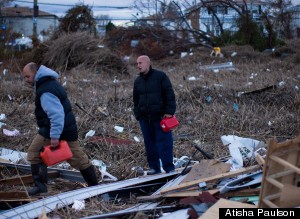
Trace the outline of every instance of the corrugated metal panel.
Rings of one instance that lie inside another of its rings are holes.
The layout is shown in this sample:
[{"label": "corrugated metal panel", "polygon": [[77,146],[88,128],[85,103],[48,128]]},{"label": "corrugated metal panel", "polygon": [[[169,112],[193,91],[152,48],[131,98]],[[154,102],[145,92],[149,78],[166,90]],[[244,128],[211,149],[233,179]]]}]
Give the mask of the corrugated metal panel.
[{"label": "corrugated metal panel", "polygon": [[168,174],[159,174],[151,176],[142,177],[130,179],[114,183],[103,185],[94,186],[67,192],[63,193],[40,200],[5,211],[0,213],[0,219],[5,219],[9,218],[13,219],[36,218],[41,214],[43,209],[48,213],[55,209],[61,208],[74,203],[74,200],[79,200],[86,199],[92,197],[118,189],[146,182],[150,182],[150,181],[172,176],[177,174],[175,173],[170,173]]}]

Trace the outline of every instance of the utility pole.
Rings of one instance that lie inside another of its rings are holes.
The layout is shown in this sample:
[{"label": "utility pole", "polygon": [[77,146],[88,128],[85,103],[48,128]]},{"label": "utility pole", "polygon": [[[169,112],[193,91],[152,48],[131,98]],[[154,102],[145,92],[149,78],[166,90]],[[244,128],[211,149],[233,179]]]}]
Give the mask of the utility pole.
[{"label": "utility pole", "polygon": [[251,0],[250,3],[250,14],[252,20],[253,18],[253,0]]},{"label": "utility pole", "polygon": [[33,11],[33,34],[32,39],[33,47],[36,47],[38,43],[37,32],[37,19],[39,11],[39,8],[37,4],[37,0],[34,0]]}]

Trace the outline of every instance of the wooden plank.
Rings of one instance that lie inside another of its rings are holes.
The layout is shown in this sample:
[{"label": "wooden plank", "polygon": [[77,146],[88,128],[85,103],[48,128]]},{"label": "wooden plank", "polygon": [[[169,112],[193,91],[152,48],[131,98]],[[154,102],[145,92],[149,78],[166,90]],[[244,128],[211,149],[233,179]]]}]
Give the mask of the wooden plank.
[{"label": "wooden plank", "polygon": [[273,174],[271,174],[267,177],[275,179],[277,178],[286,176],[290,174],[294,174],[294,171],[292,170],[287,170],[285,171],[280,172]]},{"label": "wooden plank", "polygon": [[[174,198],[177,197],[183,197],[198,196],[202,194],[202,192],[200,191],[191,191],[187,192],[186,191],[182,192],[179,192],[173,193],[162,195],[162,197]],[[213,195],[219,192],[219,189],[214,189],[210,190],[204,191],[210,193],[212,195]]]},{"label": "wooden plank", "polygon": [[22,192],[18,191],[14,191],[12,192],[0,192],[0,202],[16,202],[16,201],[20,202],[25,201],[25,202],[29,202],[37,200],[37,198],[33,198],[28,196],[27,192],[23,191]]},{"label": "wooden plank", "polygon": [[[170,198],[176,198],[193,197],[197,197],[202,194],[202,193],[203,192],[194,190],[195,191],[188,191],[172,193],[168,194],[160,195],[142,196],[137,197],[136,199],[140,201],[150,201],[159,199]],[[213,195],[219,192],[219,189],[211,189],[213,190],[209,190],[205,191],[208,192],[212,195]]]},{"label": "wooden plank", "polygon": [[259,165],[262,167],[265,165],[265,161],[263,157],[259,154],[257,154],[255,158]]},{"label": "wooden plank", "polygon": [[268,185],[268,183],[266,179],[269,174],[270,169],[272,174],[277,172],[281,172],[285,171],[281,169],[281,170],[278,169],[276,170],[277,167],[275,165],[271,166],[269,166],[270,155],[275,151],[277,151],[274,149],[278,148],[277,143],[275,139],[270,139],[267,145],[267,151],[265,161],[266,165],[264,165],[263,178],[262,177],[261,191],[259,201],[259,205],[257,206],[261,206],[263,203],[265,207],[270,207],[269,201],[266,201],[262,199],[269,194],[272,194],[280,192],[280,189],[277,187],[272,186]]},{"label": "wooden plank", "polygon": [[254,188],[248,189],[248,188],[246,189],[234,190],[226,192],[227,193],[222,194],[218,194],[217,196],[222,198],[229,197],[233,197],[250,196],[258,196],[260,193],[260,188]]},{"label": "wooden plank", "polygon": [[280,197],[280,193],[275,193],[277,194],[272,194],[264,197],[264,200],[272,200],[276,199]]},{"label": "wooden plank", "polygon": [[[0,180],[0,186],[1,184],[4,185],[21,185],[26,184],[33,183],[32,175],[24,175],[22,176],[18,176],[10,178]],[[57,171],[51,171],[48,173],[48,177],[51,178],[55,178],[59,177],[59,172]]]},{"label": "wooden plank", "polygon": [[300,144],[300,135],[299,135],[294,139],[288,140],[284,142],[278,143],[277,143],[276,139],[273,139],[269,140],[269,144],[272,146],[268,148],[271,150],[268,152],[271,154],[275,153],[277,151],[282,151],[282,149],[286,149],[293,145],[295,145]]},{"label": "wooden plank", "polygon": [[300,174],[300,168],[298,168],[292,164],[278,157],[274,156],[270,156],[270,159],[282,165],[283,166],[287,167],[286,168],[294,170],[296,173]]},{"label": "wooden plank", "polygon": [[203,214],[197,219],[219,219],[219,208],[258,208],[254,205],[253,205],[245,203],[223,199],[220,199],[211,207]]},{"label": "wooden plank", "polygon": [[263,198],[263,203],[268,206],[264,206],[266,207],[275,208],[279,208],[279,206],[274,204],[274,203],[268,200],[264,199]]},{"label": "wooden plank", "polygon": [[11,161],[1,158],[0,157],[0,162],[7,163],[13,163]]},{"label": "wooden plank", "polygon": [[180,184],[181,184],[199,179],[206,178],[208,177],[217,175],[231,171],[230,170],[231,164],[218,161],[219,160],[201,160],[201,162],[197,164],[194,165],[190,171],[182,181]]},{"label": "wooden plank", "polygon": [[282,189],[284,185],[276,180],[272,178],[268,177],[266,177],[266,181],[270,183],[280,189]]},{"label": "wooden plank", "polygon": [[254,165],[256,166],[252,166],[245,168],[244,168],[234,171],[226,173],[220,174],[213,176],[201,179],[196,180],[182,184],[168,188],[161,190],[160,193],[163,194],[169,192],[178,190],[185,189],[198,184],[201,182],[206,182],[223,178],[236,176],[241,174],[257,170],[261,167],[258,165]]}]

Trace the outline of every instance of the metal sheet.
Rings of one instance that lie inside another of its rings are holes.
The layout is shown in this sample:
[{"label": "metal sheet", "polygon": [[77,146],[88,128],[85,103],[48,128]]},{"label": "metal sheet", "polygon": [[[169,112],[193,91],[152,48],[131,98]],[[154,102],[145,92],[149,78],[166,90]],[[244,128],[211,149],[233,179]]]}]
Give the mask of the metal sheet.
[{"label": "metal sheet", "polygon": [[162,178],[169,177],[172,175],[176,175],[176,173],[170,173],[168,174],[159,174],[151,176],[142,177],[130,179],[118,182],[90,187],[80,189],[63,193],[43,199],[8,210],[0,213],[0,219],[6,219],[10,218],[13,219],[34,218],[38,217],[42,212],[43,208],[47,213],[55,209],[58,209],[63,207],[74,203],[74,200],[81,200],[96,196],[105,193],[118,189],[146,182],[148,182]]}]

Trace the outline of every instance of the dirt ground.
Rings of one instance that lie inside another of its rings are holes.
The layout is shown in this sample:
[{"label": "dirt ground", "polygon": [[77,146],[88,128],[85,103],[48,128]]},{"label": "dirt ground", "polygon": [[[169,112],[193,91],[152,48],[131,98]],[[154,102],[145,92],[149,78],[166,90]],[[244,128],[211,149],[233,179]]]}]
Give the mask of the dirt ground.
[{"label": "dirt ground", "polygon": [[[228,148],[221,143],[221,135],[235,135],[267,142],[270,138],[276,138],[280,141],[296,137],[299,133],[300,123],[299,110],[300,50],[299,41],[291,41],[285,46],[268,53],[260,53],[247,46],[230,46],[222,48],[223,58],[210,56],[210,51],[206,48],[195,48],[184,57],[177,54],[152,63],[153,68],[157,68],[166,72],[171,80],[176,94],[177,106],[176,116],[180,122],[179,127],[173,132],[174,138],[174,155],[177,159],[185,155],[190,157],[196,149],[192,146],[196,142],[204,150],[215,158],[223,158],[229,155]],[[132,92],[133,82],[138,73],[135,65],[136,55],[133,54],[126,63],[128,74],[116,71],[100,72],[93,68],[86,68],[82,66],[61,72],[60,82],[64,85],[72,102],[78,125],[81,146],[91,159],[102,160],[107,166],[107,171],[120,180],[132,178],[137,174],[131,169],[138,166],[147,170],[147,166],[142,137],[138,123],[133,116]],[[0,84],[0,114],[6,114],[6,119],[1,121],[7,125],[1,127],[0,140],[0,147],[26,152],[29,145],[37,130],[34,115],[34,99],[33,90],[25,85],[20,74],[23,67],[18,59],[2,60]],[[107,204],[102,199],[91,200],[89,209],[84,212],[82,216],[92,215],[99,211],[106,212],[114,211],[122,207],[124,203]],[[67,186],[59,180],[49,187],[52,194],[80,187],[83,185],[68,182]],[[1,179],[12,177],[19,173],[1,168]],[[20,136],[8,136],[3,133],[4,129],[20,131]],[[214,70],[206,69],[214,65],[222,64],[228,66],[230,61],[232,69],[222,67]],[[94,130],[97,137],[93,141],[85,136],[90,130]],[[200,160],[204,158],[201,153],[196,153],[193,159]],[[114,126],[120,126],[124,128],[123,132],[117,132]],[[69,210],[61,210],[60,215],[70,214]],[[4,68],[9,70],[4,75]],[[12,188],[1,187],[1,190]],[[137,137],[141,142],[136,141]],[[118,82],[114,83],[115,78]]]}]

